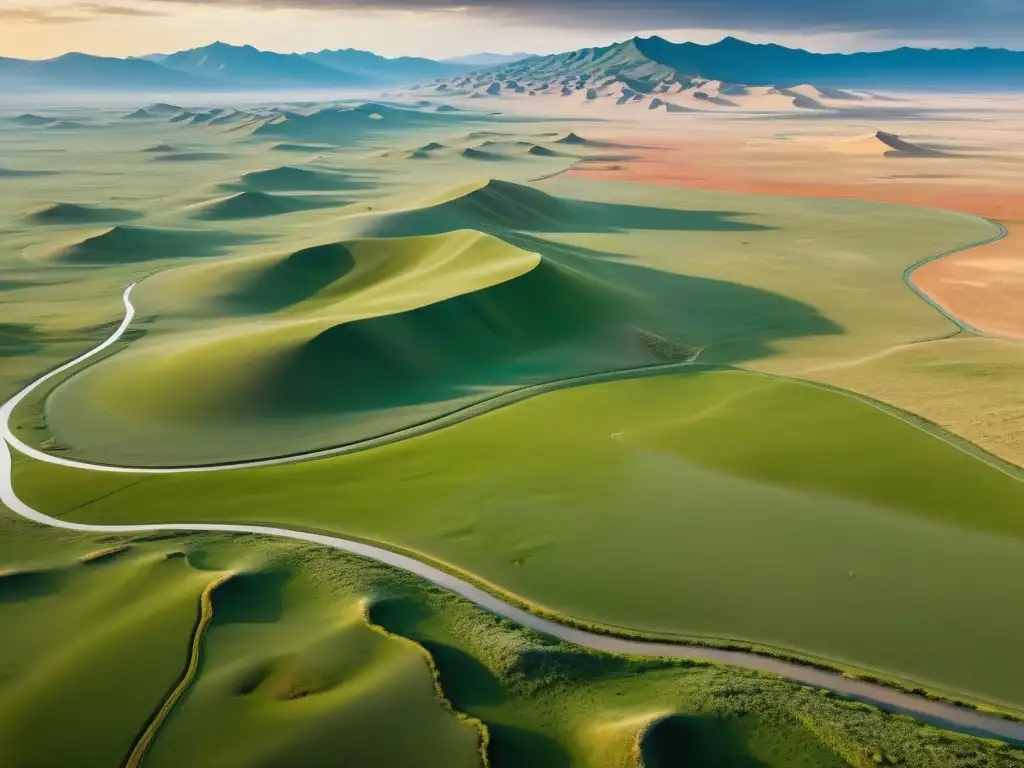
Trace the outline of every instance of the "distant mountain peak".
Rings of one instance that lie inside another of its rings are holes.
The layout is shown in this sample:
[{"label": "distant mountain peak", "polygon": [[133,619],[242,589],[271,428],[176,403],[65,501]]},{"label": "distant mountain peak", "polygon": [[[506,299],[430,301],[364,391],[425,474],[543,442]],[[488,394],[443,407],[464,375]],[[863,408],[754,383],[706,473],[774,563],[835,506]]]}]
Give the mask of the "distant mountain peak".
[{"label": "distant mountain peak", "polygon": [[923,87],[937,89],[975,88],[983,80],[987,87],[1024,88],[1024,52],[977,48],[969,50],[902,48],[888,51],[851,54],[821,54],[774,44],[755,44],[730,35],[713,44],[675,43],[656,35],[644,38],[637,36],[610,46],[587,48],[506,64],[496,64],[482,72],[499,73],[521,80],[533,79],[614,77],[638,92],[647,92],[668,82],[688,82],[694,78],[755,86],[788,87],[809,83],[845,88]]}]

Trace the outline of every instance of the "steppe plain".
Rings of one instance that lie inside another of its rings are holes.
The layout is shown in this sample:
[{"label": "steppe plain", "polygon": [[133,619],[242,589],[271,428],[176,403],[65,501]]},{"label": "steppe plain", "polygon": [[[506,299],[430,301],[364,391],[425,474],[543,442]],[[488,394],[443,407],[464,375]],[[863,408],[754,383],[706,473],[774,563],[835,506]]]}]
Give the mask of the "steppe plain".
[{"label": "steppe plain", "polygon": [[[1024,710],[1023,615],[1012,607],[1024,579],[1024,339],[1021,157],[1023,104],[1008,97],[780,95],[710,96],[673,112],[619,94],[463,94],[435,88],[330,104],[55,109],[0,115],[0,383],[5,397],[111,336],[123,319],[126,286],[137,314],[118,344],[35,391],[12,413],[10,435],[38,453],[13,451],[13,489],[26,505],[72,524],[245,523],[327,533],[383,546],[434,564],[542,614],[598,630],[756,649],[875,677],[1016,717]],[[341,754],[352,765],[1021,765],[1023,753],[1005,744],[952,734],[762,674],[721,665],[597,654],[544,638],[391,568],[310,545],[228,534],[85,535],[39,527],[8,515],[0,532],[0,619],[7,635],[0,679],[0,749],[17,765],[61,766],[86,753],[99,765],[328,765]],[[799,106],[799,98],[838,102],[827,111]]]}]

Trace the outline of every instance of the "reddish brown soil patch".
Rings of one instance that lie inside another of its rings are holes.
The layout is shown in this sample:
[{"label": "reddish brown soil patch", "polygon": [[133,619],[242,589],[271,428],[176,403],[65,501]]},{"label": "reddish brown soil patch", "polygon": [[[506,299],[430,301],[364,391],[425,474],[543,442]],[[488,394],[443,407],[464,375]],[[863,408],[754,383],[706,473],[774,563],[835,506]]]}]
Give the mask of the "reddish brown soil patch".
[{"label": "reddish brown soil patch", "polygon": [[1007,192],[1002,182],[987,183],[983,177],[880,181],[876,178],[858,179],[845,158],[784,148],[769,156],[762,151],[743,154],[722,142],[695,141],[680,145],[632,149],[629,159],[617,159],[614,165],[583,163],[565,175],[572,177],[756,194],[862,199],[956,210],[1000,221],[1010,232],[1002,241],[931,262],[914,273],[915,284],[953,314],[981,331],[1024,340],[1024,188]]}]

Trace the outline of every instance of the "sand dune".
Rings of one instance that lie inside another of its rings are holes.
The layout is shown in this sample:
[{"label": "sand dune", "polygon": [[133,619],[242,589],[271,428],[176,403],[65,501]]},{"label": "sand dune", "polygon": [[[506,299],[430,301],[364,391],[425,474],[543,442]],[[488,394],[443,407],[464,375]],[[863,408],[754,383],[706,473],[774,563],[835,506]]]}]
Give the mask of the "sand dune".
[{"label": "sand dune", "polygon": [[827,109],[826,105],[821,100],[822,94],[814,88],[810,86],[798,86],[794,88],[777,88],[773,89],[768,93],[782,95],[792,100],[792,105],[798,108],[805,109]]},{"label": "sand dune", "polygon": [[833,150],[845,153],[871,155],[890,157],[947,157],[947,153],[914,144],[904,140],[894,134],[879,130],[873,134],[838,142],[832,145]]},{"label": "sand dune", "polygon": [[813,98],[822,98],[841,101],[862,101],[869,98],[879,98],[868,94],[859,94],[837,88],[809,85],[804,86],[797,86],[792,90],[812,89],[816,93],[810,94]]},{"label": "sand dune", "polygon": [[[488,78],[472,83],[472,90],[466,98],[482,98],[497,96],[515,100],[525,93],[538,100],[548,98],[582,107],[592,105],[603,107],[611,103],[622,109],[642,109],[646,112],[672,113],[728,110],[760,112],[790,112],[796,110],[816,110],[841,109],[845,111],[868,108],[877,100],[873,95],[805,84],[790,86],[755,86],[696,77],[669,76],[655,81],[614,74],[610,70],[603,76],[597,73],[545,79],[501,80]],[[453,97],[465,94],[465,90],[451,93]]]},{"label": "sand dune", "polygon": [[736,102],[710,92],[704,91],[693,91],[691,94],[692,98],[700,102],[717,105],[717,106],[734,107],[738,106]]}]

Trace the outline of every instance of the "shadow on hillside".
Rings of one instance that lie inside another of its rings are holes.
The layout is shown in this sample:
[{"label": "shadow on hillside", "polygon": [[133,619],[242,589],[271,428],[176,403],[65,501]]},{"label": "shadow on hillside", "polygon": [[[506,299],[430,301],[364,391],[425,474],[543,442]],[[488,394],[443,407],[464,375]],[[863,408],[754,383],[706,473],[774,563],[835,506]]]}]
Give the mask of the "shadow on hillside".
[{"label": "shadow on hillside", "polygon": [[370,607],[370,618],[372,622],[394,633],[414,640],[421,645],[430,653],[442,675],[446,694],[456,702],[456,708],[465,710],[478,706],[494,706],[506,702],[507,696],[495,675],[478,659],[455,645],[426,637],[426,628],[434,614],[427,606],[417,600],[396,597],[375,601]]},{"label": "shadow on hillside", "polygon": [[372,190],[379,188],[376,174],[360,171],[352,171],[340,169],[298,166],[281,166],[270,169],[251,171],[232,181],[220,184],[221,188],[229,190],[244,190],[267,193],[284,192],[351,192]]},{"label": "shadow on hillside", "polygon": [[491,180],[486,186],[457,198],[433,206],[383,214],[365,223],[364,236],[385,237],[436,235],[459,229],[476,229],[508,240],[517,233],[607,234],[634,231],[697,231],[758,232],[772,230],[773,226],[742,220],[747,214],[738,211],[696,210],[586,201],[552,196],[538,189]]},{"label": "shadow on hillside", "polygon": [[811,306],[789,297],[754,287],[715,279],[675,274],[631,262],[628,256],[556,242],[533,236],[517,235],[505,239],[519,247],[540,253],[556,262],[594,276],[635,297],[637,310],[632,323],[689,346],[710,348],[701,356],[701,360],[734,365],[772,355],[776,343],[789,339],[843,334],[843,328]]},{"label": "shadow on hillside", "polygon": [[807,109],[773,112],[762,112],[737,115],[737,119],[742,120],[759,121],[767,118],[773,121],[824,121],[846,119],[881,121],[892,121],[927,120],[931,122],[961,122],[970,113],[983,114],[983,110],[959,109],[955,112],[942,107],[876,105],[860,105],[853,107],[836,107],[821,109]]},{"label": "shadow on hillside", "polygon": [[54,570],[16,571],[0,575],[0,604],[9,603],[15,603],[57,594],[64,582],[64,574],[58,570]]},{"label": "shadow on hillside", "polygon": [[24,323],[0,323],[0,358],[21,356],[35,353],[42,349],[47,337],[39,332],[34,325]]},{"label": "shadow on hillside", "polygon": [[[477,658],[464,650],[434,637],[423,627],[430,622],[431,610],[413,599],[389,599],[373,605],[371,620],[391,632],[418,643],[432,655],[439,674],[442,689],[457,711],[472,713],[479,707],[501,705],[509,700],[501,679]],[[512,725],[487,721],[490,738],[488,754],[495,765],[518,765],[548,768],[567,768],[573,763],[563,746],[545,734]],[[506,680],[514,688],[514,680]]]},{"label": "shadow on hillside", "polygon": [[48,170],[23,170],[0,167],[0,178],[27,178],[45,176],[55,175],[59,172]]},{"label": "shadow on hillside", "polygon": [[97,266],[133,264],[149,261],[194,258],[199,259],[225,255],[231,247],[264,241],[266,237],[258,234],[233,232],[225,230],[169,230],[140,226],[117,225],[105,231],[65,245],[48,253],[45,257],[58,263],[76,266]]},{"label": "shadow on hillside", "polygon": [[[842,334],[842,328],[810,306],[788,297],[742,284],[666,272],[630,262],[616,255],[555,243],[537,237],[505,235],[512,244],[545,256],[539,267],[504,282],[404,312],[339,323],[316,333],[268,361],[231,399],[218,403],[222,412],[272,414],[276,417],[351,416],[409,408],[409,419],[422,418],[421,407],[439,408],[445,403],[477,401],[509,389],[666,362],[658,349],[704,349],[700,361],[732,365],[771,356],[780,342],[794,338]],[[280,299],[274,279],[249,300]],[[350,440],[373,436],[373,420],[353,429]],[[317,278],[287,298],[300,298],[322,282]],[[326,266],[343,274],[344,264]]]},{"label": "shadow on hillside", "polygon": [[750,754],[746,736],[741,727],[727,720],[710,716],[690,715],[674,715],[662,719],[653,724],[640,740],[640,752],[643,765],[649,768],[674,768],[678,766],[720,766],[724,768],[766,768],[767,764]]},{"label": "shadow on hillside", "polygon": [[284,588],[293,575],[285,568],[273,568],[238,574],[216,588],[212,594],[213,620],[217,625],[232,624],[274,623],[280,621],[283,612]]},{"label": "shadow on hillside", "polygon": [[570,205],[578,206],[581,214],[580,220],[587,222],[587,226],[555,231],[577,231],[585,233],[619,232],[633,230],[664,231],[710,231],[759,232],[775,229],[771,226],[738,220],[744,213],[732,211],[700,211],[621,204],[575,201],[569,200]]}]

